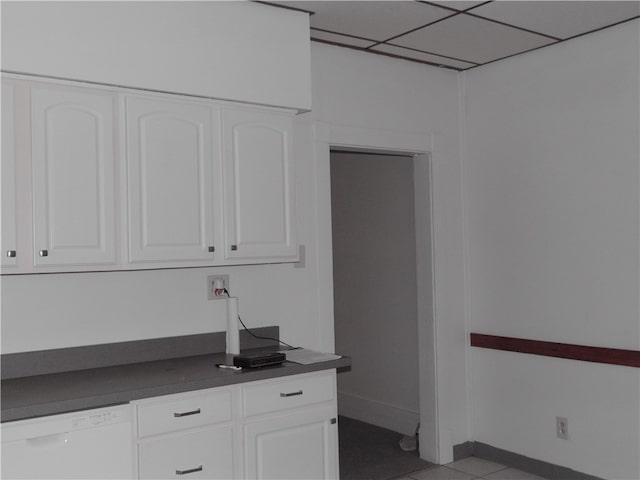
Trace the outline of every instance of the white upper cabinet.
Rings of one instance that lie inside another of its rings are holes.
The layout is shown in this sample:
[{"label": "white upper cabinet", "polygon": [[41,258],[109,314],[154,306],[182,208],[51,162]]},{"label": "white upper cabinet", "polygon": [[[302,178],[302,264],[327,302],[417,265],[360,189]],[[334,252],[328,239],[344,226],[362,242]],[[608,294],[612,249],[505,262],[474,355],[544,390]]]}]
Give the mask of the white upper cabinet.
[{"label": "white upper cabinet", "polygon": [[[15,85],[7,81],[2,81],[2,97],[1,101],[2,111],[2,133],[1,172],[0,176],[1,182],[1,192],[2,220],[0,244],[1,262],[2,267],[14,267],[17,263],[18,247],[17,245],[16,184],[15,105]],[[20,256],[26,252],[20,251]]]},{"label": "white upper cabinet", "polygon": [[224,109],[223,118],[224,151],[225,221],[225,258],[246,260],[273,259],[291,260],[296,258],[297,250],[294,207],[295,203],[294,193],[295,189],[293,165],[293,120],[291,114],[241,109]]},{"label": "white upper cabinet", "polygon": [[220,164],[219,109],[210,104],[139,97],[126,97],[126,110],[129,236],[129,262],[163,262],[198,261],[213,262],[216,258],[214,228],[217,216],[214,190],[219,179],[218,173]]},{"label": "white upper cabinet", "polygon": [[34,265],[85,265],[114,264],[116,260],[115,249],[115,170],[113,113],[115,97],[110,93],[86,89],[40,86],[31,89],[31,100],[34,236]]},{"label": "white upper cabinet", "polygon": [[104,86],[99,87],[7,74],[2,77],[2,221],[0,252],[2,274],[143,269],[292,262],[297,260],[293,150],[293,112],[282,109],[272,109],[169,94],[140,93],[136,90]]}]

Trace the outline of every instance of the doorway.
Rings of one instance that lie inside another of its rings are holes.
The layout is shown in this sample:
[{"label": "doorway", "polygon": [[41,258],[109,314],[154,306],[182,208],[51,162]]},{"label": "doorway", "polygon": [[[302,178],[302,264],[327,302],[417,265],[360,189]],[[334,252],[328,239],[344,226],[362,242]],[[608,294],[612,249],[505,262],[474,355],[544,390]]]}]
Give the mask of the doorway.
[{"label": "doorway", "polygon": [[[434,280],[438,271],[434,266],[435,252],[433,245],[433,219],[432,156],[441,157],[440,149],[434,149],[434,142],[438,136],[428,133],[408,133],[375,129],[364,129],[333,125],[317,121],[312,124],[315,140],[314,167],[316,182],[316,203],[319,317],[318,344],[327,351],[335,351],[335,333],[333,283],[333,253],[331,223],[331,195],[330,150],[354,151],[409,156],[413,158],[414,195],[418,334],[419,410],[420,432],[419,453],[421,459],[435,463],[445,463],[450,460],[448,432],[439,422],[439,405],[436,329],[437,319],[441,318],[434,301],[438,283]],[[346,355],[350,352],[339,352]]]},{"label": "doorway", "polygon": [[351,371],[338,376],[339,411],[341,415],[391,430],[411,437],[415,435],[420,420],[418,350],[418,332],[416,282],[416,242],[413,155],[332,149],[330,156],[334,306],[335,351],[348,352],[354,362]]},{"label": "doorway", "polygon": [[[440,446],[436,381],[436,345],[435,341],[434,274],[433,267],[431,161],[429,142],[424,141],[425,137],[399,134],[383,131],[371,131],[342,128],[325,128],[320,123],[317,128],[318,139],[317,148],[319,185],[330,185],[331,150],[397,156],[406,158],[411,157],[413,162],[415,232],[417,308],[417,323],[419,403],[420,440],[419,447],[420,459],[438,463],[440,459]],[[331,330],[325,331],[334,338],[335,323],[333,293],[333,250],[331,232],[325,242],[327,249],[320,249],[320,257],[324,256],[331,262],[329,269],[320,269],[321,276],[327,279],[326,285],[331,287],[331,293],[320,291],[331,303]],[[319,223],[331,226],[331,198],[330,189],[326,189],[327,196],[320,198],[320,205],[327,205],[327,209],[319,208]],[[410,432],[410,425],[415,424],[416,416],[403,414],[402,427],[394,429]]]}]

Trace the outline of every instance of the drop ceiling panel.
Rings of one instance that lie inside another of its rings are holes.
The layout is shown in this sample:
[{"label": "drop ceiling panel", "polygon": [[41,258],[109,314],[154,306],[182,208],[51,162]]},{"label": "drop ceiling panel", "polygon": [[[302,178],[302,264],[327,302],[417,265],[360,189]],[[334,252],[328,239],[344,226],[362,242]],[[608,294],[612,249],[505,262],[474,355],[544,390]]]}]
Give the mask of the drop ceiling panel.
[{"label": "drop ceiling panel", "polygon": [[397,46],[386,44],[380,44],[370,50],[371,51],[377,51],[386,53],[404,58],[432,64],[440,66],[452,67],[458,69],[465,69],[475,66],[475,64],[459,61],[419,51]]},{"label": "drop ceiling panel", "polygon": [[376,43],[375,41],[367,40],[358,38],[315,29],[312,28],[310,36],[312,40],[322,40],[343,45],[364,48],[368,47]]},{"label": "drop ceiling panel", "polygon": [[277,2],[277,4],[314,12],[310,19],[311,27],[319,29],[381,41],[448,16],[455,12],[431,5],[403,0],[394,1],[309,1]]},{"label": "drop ceiling panel", "polygon": [[597,29],[640,15],[640,2],[634,1],[611,1],[605,2],[587,1],[500,1],[490,3],[474,9],[471,13],[563,39]]},{"label": "drop ceiling panel", "polygon": [[459,60],[478,63],[484,63],[528,50],[543,46],[555,42],[552,39],[467,15],[461,14],[451,18],[393,40],[394,44],[431,52],[435,54],[456,58]]}]

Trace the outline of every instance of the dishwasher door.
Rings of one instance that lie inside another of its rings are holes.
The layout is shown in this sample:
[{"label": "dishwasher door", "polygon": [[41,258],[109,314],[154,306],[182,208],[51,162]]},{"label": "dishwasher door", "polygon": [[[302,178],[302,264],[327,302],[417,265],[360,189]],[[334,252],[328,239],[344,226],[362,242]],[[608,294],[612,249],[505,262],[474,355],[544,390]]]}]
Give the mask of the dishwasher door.
[{"label": "dishwasher door", "polygon": [[133,456],[131,418],[131,406],[120,406],[12,422],[2,424],[1,479],[133,479]]}]

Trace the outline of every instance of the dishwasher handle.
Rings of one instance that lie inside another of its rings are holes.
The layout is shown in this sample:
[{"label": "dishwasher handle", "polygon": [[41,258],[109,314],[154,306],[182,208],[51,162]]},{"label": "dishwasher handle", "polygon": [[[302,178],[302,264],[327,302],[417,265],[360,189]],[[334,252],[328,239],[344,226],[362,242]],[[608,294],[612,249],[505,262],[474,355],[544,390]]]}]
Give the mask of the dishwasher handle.
[{"label": "dishwasher handle", "polygon": [[68,438],[69,432],[63,432],[54,434],[41,436],[37,437],[29,438],[25,440],[28,446],[34,448],[43,448],[66,444],[68,442]]}]

